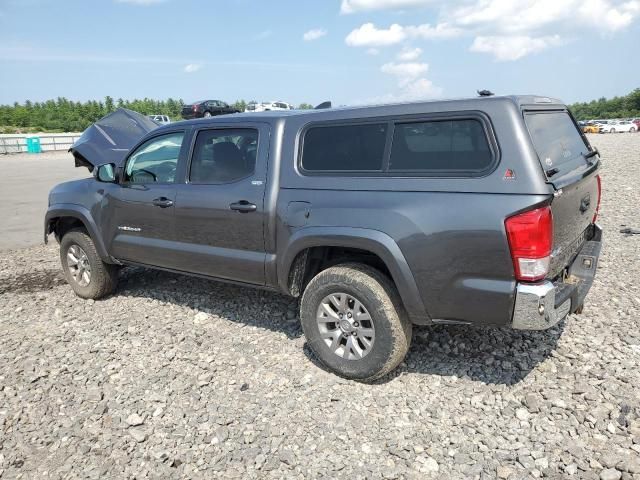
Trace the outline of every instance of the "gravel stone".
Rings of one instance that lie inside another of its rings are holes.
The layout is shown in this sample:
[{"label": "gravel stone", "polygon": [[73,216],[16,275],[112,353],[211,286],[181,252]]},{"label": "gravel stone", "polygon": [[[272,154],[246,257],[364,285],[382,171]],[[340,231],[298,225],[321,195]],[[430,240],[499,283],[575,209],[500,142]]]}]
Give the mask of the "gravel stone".
[{"label": "gravel stone", "polygon": [[496,470],[496,474],[499,479],[507,479],[512,475],[513,475],[514,471],[511,467],[507,466],[498,466]]},{"label": "gravel stone", "polygon": [[606,469],[601,472],[600,476],[600,480],[620,480],[622,477],[622,473],[619,471],[615,469]]},{"label": "gravel stone", "polygon": [[632,474],[640,474],[640,456],[633,456],[633,458],[629,458],[627,461],[623,462],[623,464],[622,469]]},{"label": "gravel stone", "polygon": [[573,315],[550,331],[537,332],[438,326],[415,328],[412,347],[398,371],[372,385],[349,381],[324,371],[309,352],[298,321],[297,302],[280,295],[130,266],[121,270],[117,293],[96,303],[80,300],[65,283],[60,267],[56,243],[0,253],[0,478],[276,479],[283,478],[467,478],[471,479],[580,478],[640,479],[640,237],[618,233],[623,226],[640,228],[640,134],[589,135],[602,154],[603,195],[600,219],[606,233],[598,273],[582,315]]},{"label": "gravel stone", "polygon": [[145,432],[139,429],[135,428],[129,430],[129,433],[134,440],[139,443],[142,442],[146,441],[147,436]]},{"label": "gravel stone", "polygon": [[126,422],[129,426],[138,426],[143,424],[144,423],[144,419],[140,416],[137,414],[132,414],[127,417]]},{"label": "gravel stone", "polygon": [[575,475],[578,471],[578,467],[575,463],[573,464],[568,465],[564,468],[564,472],[568,475]]}]

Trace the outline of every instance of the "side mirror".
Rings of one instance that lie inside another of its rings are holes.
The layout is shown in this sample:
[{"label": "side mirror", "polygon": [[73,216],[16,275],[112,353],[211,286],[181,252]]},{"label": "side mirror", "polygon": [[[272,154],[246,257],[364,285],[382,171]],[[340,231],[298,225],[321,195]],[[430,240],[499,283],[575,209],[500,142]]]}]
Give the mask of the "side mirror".
[{"label": "side mirror", "polygon": [[116,183],[116,176],[115,172],[116,168],[115,164],[110,163],[101,165],[94,169],[94,175],[97,181],[105,183]]}]

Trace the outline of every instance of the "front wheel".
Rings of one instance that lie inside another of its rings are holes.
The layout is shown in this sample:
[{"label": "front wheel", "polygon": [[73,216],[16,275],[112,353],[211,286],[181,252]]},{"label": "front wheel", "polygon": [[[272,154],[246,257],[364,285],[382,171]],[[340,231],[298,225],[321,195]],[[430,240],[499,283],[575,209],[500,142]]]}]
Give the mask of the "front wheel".
[{"label": "front wheel", "polygon": [[613,127],[609,132],[613,134],[617,133],[616,132],[616,131]]},{"label": "front wheel", "polygon": [[411,341],[412,326],[406,315],[397,291],[390,279],[377,270],[365,265],[352,263],[335,266],[321,272],[311,280],[304,292],[301,302],[301,317],[302,327],[309,346],[324,365],[337,374],[346,378],[368,381],[372,381],[385,375],[394,369],[405,357]]},{"label": "front wheel", "polygon": [[76,294],[82,298],[89,299],[99,299],[113,292],[117,286],[118,272],[118,266],[104,263],[100,257],[90,236],[83,229],[74,229],[63,235],[60,246],[60,256],[65,278]]}]

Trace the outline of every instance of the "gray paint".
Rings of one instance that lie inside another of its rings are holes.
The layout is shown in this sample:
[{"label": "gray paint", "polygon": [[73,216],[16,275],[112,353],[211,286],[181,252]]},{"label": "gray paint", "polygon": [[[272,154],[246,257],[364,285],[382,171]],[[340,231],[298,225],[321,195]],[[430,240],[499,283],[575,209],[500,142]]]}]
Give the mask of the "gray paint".
[{"label": "gray paint", "polygon": [[[158,128],[137,143],[174,130],[186,131],[175,185],[154,185],[143,188],[101,183],[91,179],[62,185],[53,190],[47,220],[68,214],[79,216],[100,245],[100,255],[112,262],[124,261],[288,292],[289,270],[299,251],[314,246],[338,246],[365,249],[381,257],[397,286],[407,311],[415,323],[471,323],[481,325],[507,325],[512,319],[516,284],[504,226],[505,218],[533,206],[551,203],[555,219],[556,254],[561,252],[590,222],[596,203],[580,215],[578,205],[587,193],[595,200],[597,194],[593,170],[554,199],[554,186],[548,183],[524,125],[522,111],[529,108],[565,109],[557,99],[539,104],[535,97],[494,97],[463,100],[302,112],[268,112],[232,115],[182,122]],[[358,119],[434,119],[451,114],[481,116],[485,121],[498,160],[494,169],[481,178],[411,178],[332,175],[304,176],[297,167],[301,132],[309,125]],[[188,161],[196,133],[202,129],[242,126],[260,129],[257,166],[253,176],[224,185],[190,185],[187,180]],[[256,204],[256,212],[242,214],[229,209],[229,204],[243,200]],[[160,196],[174,200],[174,206],[162,209],[152,205],[151,200]],[[144,227],[141,233],[117,231],[123,223]],[[503,180],[507,168],[516,172],[516,180]],[[58,203],[75,203],[76,208],[62,207]]]}]

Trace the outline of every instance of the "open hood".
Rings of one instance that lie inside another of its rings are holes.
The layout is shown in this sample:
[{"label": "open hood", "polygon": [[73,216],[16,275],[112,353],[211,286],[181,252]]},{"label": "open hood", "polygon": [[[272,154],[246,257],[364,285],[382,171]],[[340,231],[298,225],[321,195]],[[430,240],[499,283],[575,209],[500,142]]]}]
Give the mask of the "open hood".
[{"label": "open hood", "polygon": [[95,166],[110,163],[120,164],[132,147],[146,134],[160,125],[142,114],[124,108],[120,108],[102,118],[86,129],[81,136],[72,146],[69,150],[74,156],[76,167],[86,166],[91,172]]}]

